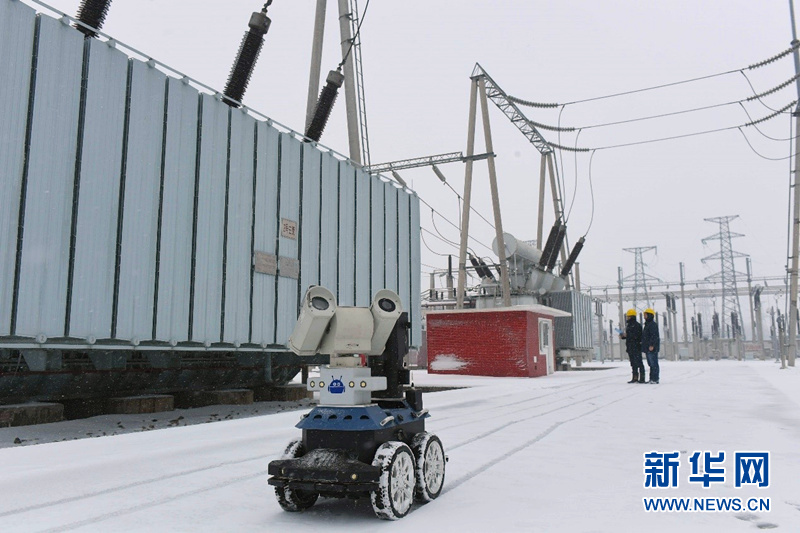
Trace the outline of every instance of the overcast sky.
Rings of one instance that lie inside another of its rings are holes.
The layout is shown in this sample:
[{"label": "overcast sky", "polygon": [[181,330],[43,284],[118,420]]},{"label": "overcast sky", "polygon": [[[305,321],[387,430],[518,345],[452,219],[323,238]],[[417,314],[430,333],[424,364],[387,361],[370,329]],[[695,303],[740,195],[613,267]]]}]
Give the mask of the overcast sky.
[{"label": "overcast sky", "polygon": [[[791,40],[788,0],[558,0],[373,0],[362,28],[364,76],[373,163],[466,150],[470,72],[478,61],[508,93],[532,101],[564,103],[743,68],[787,49]],[[634,271],[634,257],[621,248],[657,245],[658,253],[645,255],[648,273],[670,281],[679,279],[678,263],[685,262],[687,279],[701,279],[719,270],[719,264],[702,265],[700,259],[719,251],[718,243],[700,244],[719,229],[703,218],[740,214],[730,229],[746,235],[734,241],[734,249],[752,255],[754,276],[783,275],[786,262],[790,161],[769,161],[755,154],[736,129],[720,133],[595,152],[590,175],[594,186],[594,218],[580,262],[583,285],[615,284],[619,265],[627,276]],[[114,0],[103,31],[206,84],[222,89],[252,11],[259,10],[263,2],[239,0]],[[315,0],[275,0],[268,13],[273,23],[244,101],[249,106],[298,131],[304,126]],[[565,106],[560,124],[579,127],[741,100],[753,94],[743,75],[736,73],[699,82],[630,96]],[[497,166],[504,229],[523,240],[536,238],[539,153],[490,102],[490,116]],[[740,125],[751,121],[739,105],[619,126],[585,129],[578,135],[577,146],[593,148]],[[568,224],[571,245],[589,226],[592,208],[587,155],[565,153],[562,164],[567,208],[574,202]],[[410,186],[451,221],[458,222],[458,199],[426,168],[401,173]],[[765,91],[793,77],[792,56],[747,73],[758,92]],[[340,56],[337,2],[329,0],[322,75],[337,65]],[[344,98],[340,97],[321,142],[340,152],[347,153]],[[791,142],[770,140],[751,127],[743,129],[756,150],[770,158],[784,158],[791,153]],[[491,220],[487,167],[477,163],[473,191],[475,207]],[[422,206],[422,227],[457,243],[457,230]],[[790,138],[790,116],[785,114],[760,126],[762,132],[778,139]],[[776,110],[798,98],[793,84],[763,101]],[[440,167],[456,190],[463,191],[464,164],[456,163]],[[472,235],[490,247],[494,230],[473,215]],[[529,119],[557,125],[559,111],[523,108]],[[425,243],[438,254],[457,254],[456,248],[424,232]],[[446,259],[422,248],[423,272],[446,266]],[[74,16],[80,0],[50,0],[49,4]],[[754,120],[773,112],[756,101],[745,105]],[[546,233],[554,218],[549,198],[545,217]],[[561,135],[562,145],[576,145],[574,132]],[[475,151],[485,151],[480,128]],[[542,131],[549,141],[559,142],[557,133]],[[475,244],[475,251],[489,257],[492,252]]]}]

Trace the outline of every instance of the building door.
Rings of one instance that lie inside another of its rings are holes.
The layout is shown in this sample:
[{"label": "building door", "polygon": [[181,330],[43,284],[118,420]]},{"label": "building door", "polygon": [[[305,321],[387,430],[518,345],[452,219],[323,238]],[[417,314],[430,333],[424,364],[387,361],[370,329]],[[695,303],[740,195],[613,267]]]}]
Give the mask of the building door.
[{"label": "building door", "polygon": [[545,357],[547,372],[548,375],[553,373],[555,369],[554,351],[553,344],[553,339],[552,320],[540,318],[538,322],[539,340],[539,351],[541,356]]}]

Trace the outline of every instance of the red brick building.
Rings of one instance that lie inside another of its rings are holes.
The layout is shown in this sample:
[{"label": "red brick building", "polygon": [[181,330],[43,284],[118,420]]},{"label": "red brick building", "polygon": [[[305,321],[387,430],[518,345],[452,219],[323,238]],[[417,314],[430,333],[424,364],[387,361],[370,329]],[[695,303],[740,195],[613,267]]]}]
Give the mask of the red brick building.
[{"label": "red brick building", "polygon": [[569,313],[540,305],[529,305],[508,308],[429,311],[426,316],[427,336],[428,372],[434,374],[453,374],[507,377],[537,377],[552,373],[555,369],[555,350],[553,344],[553,317],[570,316]]}]

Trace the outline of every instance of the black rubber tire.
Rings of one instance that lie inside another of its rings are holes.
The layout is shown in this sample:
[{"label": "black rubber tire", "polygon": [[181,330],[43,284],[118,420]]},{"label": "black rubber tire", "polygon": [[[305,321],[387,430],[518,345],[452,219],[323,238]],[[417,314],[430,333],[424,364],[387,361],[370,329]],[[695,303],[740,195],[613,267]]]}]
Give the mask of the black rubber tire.
[{"label": "black rubber tire", "polygon": [[[290,512],[300,512],[313,506],[319,497],[319,493],[301,490],[292,489],[288,487],[275,487],[275,494],[279,504],[283,510]],[[288,444],[281,458],[282,459],[293,459],[301,456],[305,454],[305,449],[302,440],[294,440]]]},{"label": "black rubber tire", "polygon": [[412,441],[412,450],[414,454],[416,463],[415,476],[416,480],[415,495],[416,499],[422,502],[428,502],[437,498],[441,493],[444,484],[446,459],[442,443],[435,434],[422,432],[415,435]]},{"label": "black rubber tire", "polygon": [[379,518],[387,520],[397,520],[409,513],[414,498],[415,478],[415,459],[412,451],[404,442],[391,441],[381,445],[377,450],[372,464],[381,470],[378,489],[370,493],[371,502],[375,513]]}]

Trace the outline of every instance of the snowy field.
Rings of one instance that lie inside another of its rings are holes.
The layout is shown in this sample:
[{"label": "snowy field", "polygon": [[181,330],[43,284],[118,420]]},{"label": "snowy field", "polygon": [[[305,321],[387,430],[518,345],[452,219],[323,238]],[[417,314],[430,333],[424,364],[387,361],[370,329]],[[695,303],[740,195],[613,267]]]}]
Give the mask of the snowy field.
[{"label": "snowy field", "polygon": [[[661,385],[627,384],[630,368],[616,363],[598,371],[564,372],[538,379],[435,376],[414,372],[417,384],[463,386],[470,388],[425,394],[425,403],[433,415],[427,429],[439,435],[449,456],[444,491],[437,501],[415,508],[397,523],[376,520],[368,500],[350,501],[323,499],[303,514],[282,512],[266,482],[266,463],[278,457],[286,443],[301,434],[294,426],[303,410],[261,413],[219,407],[193,414],[161,416],[152,430],[110,436],[115,426],[135,423],[107,417],[28,428],[0,428],[0,518],[0,532],[109,531],[208,531],[212,532],[301,531],[351,532],[386,531],[504,532],[508,531],[585,532],[653,531],[708,532],[749,531],[778,528],[783,531],[800,531],[800,372],[769,362],[712,361],[708,362],[663,362]],[[770,499],[770,511],[686,512],[644,512],[644,497]],[[644,489],[644,452],[680,452],[679,488]],[[734,452],[770,451],[769,487],[734,486]],[[688,459],[695,451],[726,452],[726,481],[707,488],[688,481],[691,471]],[[45,440],[102,435],[104,430],[109,436],[30,445]],[[231,420],[182,425],[227,417]],[[7,445],[17,437],[23,445]],[[306,407],[286,404],[279,409]]]}]

